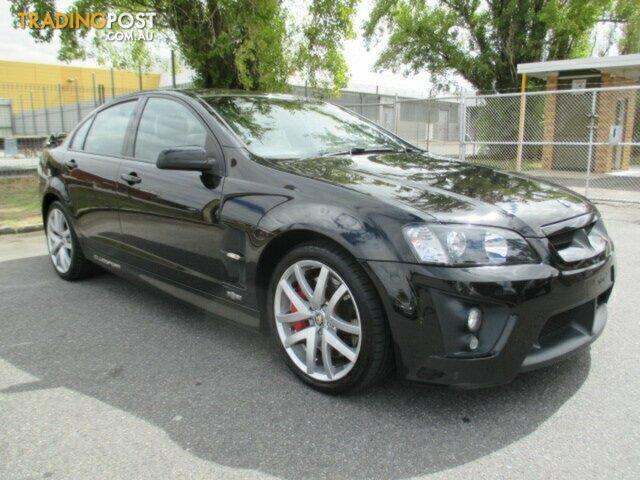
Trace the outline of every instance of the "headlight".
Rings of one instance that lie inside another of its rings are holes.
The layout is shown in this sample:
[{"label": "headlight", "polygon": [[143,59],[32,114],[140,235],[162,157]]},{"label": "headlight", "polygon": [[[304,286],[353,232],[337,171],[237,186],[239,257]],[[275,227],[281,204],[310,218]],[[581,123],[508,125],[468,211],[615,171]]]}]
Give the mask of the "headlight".
[{"label": "headlight", "polygon": [[505,265],[535,263],[539,261],[538,257],[523,237],[513,231],[490,227],[435,224],[417,224],[404,227],[403,233],[418,260],[422,263],[456,266],[473,265]]}]

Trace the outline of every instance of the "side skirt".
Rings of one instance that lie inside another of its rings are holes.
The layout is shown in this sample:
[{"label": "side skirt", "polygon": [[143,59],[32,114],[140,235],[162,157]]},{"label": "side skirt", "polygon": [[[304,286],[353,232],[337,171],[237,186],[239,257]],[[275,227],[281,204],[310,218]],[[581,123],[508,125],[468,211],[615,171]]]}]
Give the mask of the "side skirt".
[{"label": "side skirt", "polygon": [[243,306],[189,287],[189,286],[171,281],[152,272],[140,269],[95,252],[84,245],[83,249],[86,257],[106,270],[134,282],[150,286],[192,306],[202,309],[225,320],[255,329],[260,329],[260,315],[258,311]]}]

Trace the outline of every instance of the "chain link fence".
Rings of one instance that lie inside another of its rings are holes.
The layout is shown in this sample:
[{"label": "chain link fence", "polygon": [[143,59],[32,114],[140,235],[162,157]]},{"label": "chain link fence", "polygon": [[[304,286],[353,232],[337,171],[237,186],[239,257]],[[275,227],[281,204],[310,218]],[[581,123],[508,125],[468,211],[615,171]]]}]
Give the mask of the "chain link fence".
[{"label": "chain link fence", "polygon": [[617,87],[488,95],[465,95],[417,100],[402,100],[368,105],[352,104],[347,107],[390,130],[409,141],[433,153],[508,171],[520,172],[566,186],[595,200],[640,203],[640,86]]},{"label": "chain link fence", "polygon": [[[509,171],[521,172],[567,186],[593,199],[640,203],[640,86],[617,87],[488,95],[467,95],[422,99],[416,99],[350,92],[334,102],[350,109],[432,153]],[[39,151],[49,135],[70,132],[81,119],[106,100],[135,91],[130,89],[115,89],[97,85],[92,88],[82,88],[70,81],[63,85],[34,85],[0,84],[0,148],[4,138],[16,138],[21,151],[31,156]]]}]

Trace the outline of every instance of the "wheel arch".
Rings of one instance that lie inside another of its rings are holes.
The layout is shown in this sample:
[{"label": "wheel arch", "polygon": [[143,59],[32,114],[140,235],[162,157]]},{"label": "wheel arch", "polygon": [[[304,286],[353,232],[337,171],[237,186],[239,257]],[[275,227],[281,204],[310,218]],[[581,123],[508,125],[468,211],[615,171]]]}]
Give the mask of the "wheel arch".
[{"label": "wheel arch", "polygon": [[50,191],[45,193],[42,200],[42,215],[43,223],[46,227],[47,214],[52,203],[56,201],[61,201],[60,196],[56,193]]}]

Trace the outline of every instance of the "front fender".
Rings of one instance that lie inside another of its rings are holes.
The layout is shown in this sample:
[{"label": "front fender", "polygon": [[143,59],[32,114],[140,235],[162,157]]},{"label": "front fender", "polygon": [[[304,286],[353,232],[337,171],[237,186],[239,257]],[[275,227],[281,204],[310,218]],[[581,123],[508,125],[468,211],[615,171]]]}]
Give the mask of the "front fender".
[{"label": "front fender", "polygon": [[[411,254],[404,242],[400,242],[397,233],[401,230],[396,223],[401,223],[402,219],[394,219],[384,215],[374,209],[360,208],[357,212],[347,207],[327,204],[286,202],[268,211],[260,220],[257,228],[272,237],[294,230],[307,230],[323,235],[335,241],[352,254],[355,258],[363,260],[394,261],[401,261]],[[380,219],[385,219],[387,225],[381,225]]]}]

